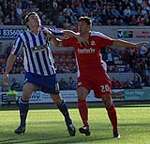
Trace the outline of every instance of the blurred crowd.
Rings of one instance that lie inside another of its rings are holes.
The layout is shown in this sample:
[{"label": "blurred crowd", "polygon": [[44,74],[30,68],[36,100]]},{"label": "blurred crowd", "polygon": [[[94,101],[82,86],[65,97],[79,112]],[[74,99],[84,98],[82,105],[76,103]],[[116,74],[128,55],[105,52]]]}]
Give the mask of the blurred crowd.
[{"label": "blurred crowd", "polygon": [[73,29],[77,22],[77,21],[80,16],[86,15],[92,18],[94,26],[95,25],[143,25],[150,25],[150,1],[148,0],[118,0],[120,1],[112,0],[58,0],[41,0],[43,1],[35,0],[0,0],[0,25],[19,25],[23,23],[22,19],[27,12],[32,11],[37,11],[42,19],[42,23],[48,25],[67,28],[69,27]]},{"label": "blurred crowd", "polygon": [[140,81],[140,82],[145,84],[146,85],[150,85],[150,49],[144,47],[144,46],[139,49],[140,50],[135,49],[131,49],[127,48],[122,50],[109,48],[104,50],[103,55],[104,62],[105,60],[107,64],[107,71],[110,72],[131,72],[139,74],[141,80]]},{"label": "blurred crowd", "polygon": [[73,50],[72,52],[67,51],[69,52],[64,51],[64,52],[62,51],[60,52],[53,52],[54,60],[55,60],[55,64],[57,71],[57,73],[73,73],[77,72],[76,62]]}]

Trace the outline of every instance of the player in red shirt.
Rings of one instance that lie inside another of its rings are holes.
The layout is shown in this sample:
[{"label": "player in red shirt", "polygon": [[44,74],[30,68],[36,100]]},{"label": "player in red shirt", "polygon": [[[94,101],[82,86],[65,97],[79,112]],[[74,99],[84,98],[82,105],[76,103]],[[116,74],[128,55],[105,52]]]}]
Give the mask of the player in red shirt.
[{"label": "player in red shirt", "polygon": [[[83,124],[83,127],[79,128],[80,133],[82,133],[89,137],[90,133],[90,132],[88,120],[88,109],[87,105],[86,98],[90,91],[90,90],[94,90],[95,96],[98,98],[102,98],[102,99],[104,103],[110,120],[113,128],[113,137],[120,138],[120,135],[117,126],[117,117],[115,107],[112,100],[111,91],[111,81],[105,70],[102,65],[101,50],[101,49],[112,45],[121,47],[125,47],[134,48],[138,46],[138,44],[130,43],[126,41],[115,39],[110,38],[99,32],[92,32],[91,29],[91,20],[87,17],[80,17],[78,25],[78,29],[79,33],[77,34],[73,34],[74,36],[67,39],[56,41],[54,42],[56,46],[74,47],[75,49],[75,53],[77,62],[78,70],[78,86],[77,90],[78,100],[78,107]],[[78,40],[78,37],[82,38],[88,41],[88,45],[81,45]]]}]

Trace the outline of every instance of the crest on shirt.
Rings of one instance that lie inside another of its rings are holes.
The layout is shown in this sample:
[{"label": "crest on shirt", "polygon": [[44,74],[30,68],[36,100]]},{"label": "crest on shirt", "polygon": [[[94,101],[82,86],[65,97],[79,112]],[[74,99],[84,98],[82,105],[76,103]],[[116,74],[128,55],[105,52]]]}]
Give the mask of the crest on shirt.
[{"label": "crest on shirt", "polygon": [[91,42],[92,47],[93,46],[97,44],[96,43],[93,39]]}]

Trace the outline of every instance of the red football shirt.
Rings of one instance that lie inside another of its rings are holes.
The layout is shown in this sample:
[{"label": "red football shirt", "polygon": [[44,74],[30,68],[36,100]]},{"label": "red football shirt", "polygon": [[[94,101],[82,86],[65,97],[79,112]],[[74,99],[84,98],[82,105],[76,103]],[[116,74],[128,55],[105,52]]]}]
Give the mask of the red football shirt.
[{"label": "red football shirt", "polygon": [[89,46],[81,46],[77,40],[77,39],[73,37],[74,38],[64,39],[62,42],[64,47],[73,47],[75,48],[75,52],[76,58],[78,69],[78,74],[81,75],[89,73],[90,74],[94,74],[98,71],[99,73],[103,67],[102,68],[101,62],[102,58],[101,53],[101,49],[106,47],[107,46],[112,45],[113,41],[112,39],[99,32],[91,32],[89,38]]}]

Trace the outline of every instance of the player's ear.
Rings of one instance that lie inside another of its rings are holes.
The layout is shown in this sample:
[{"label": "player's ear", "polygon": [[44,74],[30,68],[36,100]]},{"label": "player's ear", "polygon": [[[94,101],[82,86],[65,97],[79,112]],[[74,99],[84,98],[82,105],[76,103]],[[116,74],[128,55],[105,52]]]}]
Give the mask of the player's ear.
[{"label": "player's ear", "polygon": [[24,24],[26,25],[25,26],[29,29],[28,22]]}]

